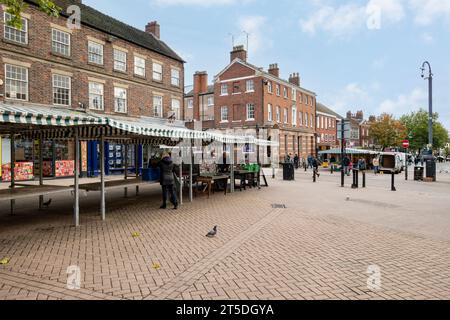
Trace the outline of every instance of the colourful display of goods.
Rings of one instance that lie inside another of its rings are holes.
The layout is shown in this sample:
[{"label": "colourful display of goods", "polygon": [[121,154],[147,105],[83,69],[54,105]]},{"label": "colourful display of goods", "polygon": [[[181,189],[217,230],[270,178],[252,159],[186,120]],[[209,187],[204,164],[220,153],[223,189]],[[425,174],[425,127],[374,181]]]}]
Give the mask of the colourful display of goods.
[{"label": "colourful display of goods", "polygon": [[[33,163],[29,162],[18,162],[15,166],[15,181],[25,181],[34,179],[33,170]],[[7,182],[11,181],[11,163],[2,165],[2,181]]]},{"label": "colourful display of goods", "polygon": [[58,177],[69,177],[74,175],[75,167],[75,163],[72,159],[67,161],[56,161],[55,164],[55,176]]}]

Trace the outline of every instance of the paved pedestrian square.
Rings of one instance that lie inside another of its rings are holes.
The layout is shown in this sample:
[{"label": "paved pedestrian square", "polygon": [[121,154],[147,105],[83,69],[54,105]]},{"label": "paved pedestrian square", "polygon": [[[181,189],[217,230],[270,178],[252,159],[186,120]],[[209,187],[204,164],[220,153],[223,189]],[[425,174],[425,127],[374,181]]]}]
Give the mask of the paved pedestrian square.
[{"label": "paved pedestrian square", "polygon": [[[255,189],[229,194],[217,193],[210,198],[199,197],[192,203],[187,202],[177,211],[160,209],[160,191],[157,185],[141,188],[140,196],[124,198],[122,190],[107,194],[107,222],[102,222],[99,215],[99,194],[90,193],[81,197],[81,228],[72,228],[71,195],[54,196],[51,207],[44,212],[37,211],[37,198],[18,202],[15,216],[9,216],[9,203],[0,203],[0,259],[10,258],[9,263],[0,266],[0,299],[206,299],[338,299],[450,299],[450,174],[445,172],[446,167],[441,167],[437,183],[405,182],[403,174],[396,177],[397,192],[390,191],[390,176],[367,175],[367,189],[350,189],[351,178],[347,178],[346,188],[341,188],[339,174],[322,171],[317,183],[312,183],[312,172],[298,171],[294,182],[282,181],[280,172],[275,180],[269,179],[270,188]],[[80,269],[80,290],[71,290],[67,284],[71,265]],[[218,228],[218,236],[211,239],[204,236],[216,224]],[[374,269],[379,270],[377,281],[371,283]],[[273,204],[286,205],[285,209],[273,208]]]}]

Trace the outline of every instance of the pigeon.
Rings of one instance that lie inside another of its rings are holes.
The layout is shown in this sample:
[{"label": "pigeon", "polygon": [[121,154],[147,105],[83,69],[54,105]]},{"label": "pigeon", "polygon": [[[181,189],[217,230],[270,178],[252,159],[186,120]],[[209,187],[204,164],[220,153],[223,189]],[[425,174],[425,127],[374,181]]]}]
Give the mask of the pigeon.
[{"label": "pigeon", "polygon": [[217,234],[217,229],[218,227],[216,226],[205,236],[211,238],[216,236]]},{"label": "pigeon", "polygon": [[43,202],[43,206],[47,208],[51,205],[52,201],[52,199],[48,199],[50,200],[44,203]]},{"label": "pigeon", "polygon": [[350,201],[350,196],[348,195],[346,199],[346,201]]}]

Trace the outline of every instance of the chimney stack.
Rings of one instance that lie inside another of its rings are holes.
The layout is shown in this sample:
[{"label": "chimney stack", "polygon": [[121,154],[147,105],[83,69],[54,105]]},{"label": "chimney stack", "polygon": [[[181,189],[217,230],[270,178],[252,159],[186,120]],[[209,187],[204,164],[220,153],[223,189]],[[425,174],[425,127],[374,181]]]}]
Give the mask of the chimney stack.
[{"label": "chimney stack", "polygon": [[271,64],[270,66],[269,64],[269,68],[268,72],[272,75],[278,78],[279,78],[280,74],[279,76],[279,69],[278,64]]},{"label": "chimney stack", "polygon": [[290,74],[289,81],[290,83],[299,87],[300,87],[300,78],[299,73],[295,73],[291,75]]},{"label": "chimney stack", "polygon": [[230,62],[234,61],[237,58],[245,62],[247,62],[247,51],[245,50],[243,45],[239,45],[241,46],[235,46],[230,54]]},{"label": "chimney stack", "polygon": [[201,103],[200,95],[207,92],[208,88],[208,75],[206,71],[202,71],[200,72],[196,72],[194,75],[194,86],[193,93],[194,91],[193,100],[193,119],[197,121],[200,121],[201,114],[200,111],[200,101]]},{"label": "chimney stack", "polygon": [[157,21],[152,21],[147,24],[145,30],[147,33],[151,34],[156,37],[159,41],[160,37],[160,26]]}]

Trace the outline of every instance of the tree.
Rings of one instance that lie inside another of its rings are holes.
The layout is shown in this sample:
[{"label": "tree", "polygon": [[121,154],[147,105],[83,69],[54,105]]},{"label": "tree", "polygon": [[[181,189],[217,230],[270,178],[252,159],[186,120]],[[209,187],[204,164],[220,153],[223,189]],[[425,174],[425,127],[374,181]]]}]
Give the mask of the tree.
[{"label": "tree", "polygon": [[370,137],[374,140],[375,144],[383,147],[383,149],[387,147],[400,147],[406,135],[406,128],[401,122],[397,120],[391,115],[385,113],[378,117],[375,122],[372,123],[370,130]]},{"label": "tree", "polygon": [[[428,121],[429,115],[427,111],[421,109],[417,112],[413,112],[408,115],[402,116],[400,120],[407,130],[410,135],[410,148],[419,152],[425,148],[428,144]],[[435,150],[440,149],[444,147],[448,140],[448,131],[444,127],[438,120],[439,116],[436,112],[433,116],[433,149]]]},{"label": "tree", "polygon": [[[12,19],[7,22],[7,25],[20,29],[22,25],[21,13],[27,8],[27,4],[22,0],[0,0],[0,4],[3,4],[7,6],[6,12],[12,15]],[[52,0],[38,0],[36,1],[39,6],[40,10],[44,12],[48,15],[52,17],[58,17],[62,9],[55,4]]]}]

